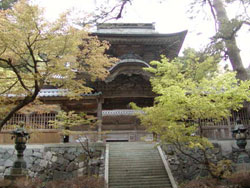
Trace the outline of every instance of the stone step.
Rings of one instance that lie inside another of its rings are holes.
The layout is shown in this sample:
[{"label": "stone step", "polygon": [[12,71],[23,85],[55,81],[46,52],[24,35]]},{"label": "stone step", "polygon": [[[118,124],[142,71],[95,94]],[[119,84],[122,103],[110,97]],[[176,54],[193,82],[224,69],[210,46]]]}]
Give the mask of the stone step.
[{"label": "stone step", "polygon": [[[153,150],[152,149],[150,150],[143,150],[139,151],[135,150],[124,150],[122,151],[126,153],[123,154],[127,153],[136,154],[146,154],[144,153],[150,154],[154,154],[156,150],[151,151]],[[111,154],[120,154],[120,151],[122,150],[109,150],[113,153]]]},{"label": "stone step", "polygon": [[[145,150],[141,151],[133,150],[124,150],[122,151],[128,153],[135,154],[146,154],[144,153],[151,154],[155,154],[156,151],[154,149],[152,152],[152,148],[151,150],[147,150],[149,151]],[[121,154],[120,151],[122,150],[113,150],[115,151],[109,150],[113,153],[110,154]],[[124,154],[126,153],[122,153]]]},{"label": "stone step", "polygon": [[143,162],[145,163],[150,162],[154,162],[152,161],[156,162],[160,160],[162,158],[147,158],[143,159],[130,157],[124,158],[119,158],[121,159],[114,157],[113,157],[111,162],[116,163],[118,162],[123,163],[129,164],[131,162],[135,162],[133,163],[139,162]]},{"label": "stone step", "polygon": [[[138,153],[140,152],[135,153],[124,151],[122,152],[127,152],[125,154],[121,154],[120,152],[115,153],[111,153],[110,157],[111,156],[131,156],[129,155],[134,156],[140,156],[144,155],[144,158],[145,157],[153,156],[158,156],[158,155],[152,152],[153,153],[143,152]],[[145,156],[145,154],[147,154],[147,156]]]},{"label": "stone step", "polygon": [[140,143],[110,143],[109,152],[109,188],[162,188],[172,188],[171,184],[162,161],[157,149],[154,144]]},{"label": "stone step", "polygon": [[127,179],[136,177],[138,178],[146,176],[152,176],[165,175],[167,179],[167,174],[164,173],[160,171],[156,172],[158,171],[152,172],[140,172],[140,174],[138,173],[134,173],[131,171],[127,173],[124,173],[122,170],[121,172],[117,172],[111,173],[109,175],[110,179],[115,178],[118,176],[123,176],[129,178]]},{"label": "stone step", "polygon": [[144,161],[141,160],[137,161],[133,160],[129,160],[128,159],[129,163],[126,161],[119,161],[121,160],[117,161],[119,160],[110,162],[110,164],[115,165],[122,165],[120,166],[125,165],[130,165],[128,166],[136,165],[140,165],[140,164],[144,165],[145,163],[149,165],[162,165],[162,162],[158,160],[150,160],[146,161],[142,160]]},{"label": "stone step", "polygon": [[[113,154],[111,153],[110,156],[115,157],[125,157],[129,156],[140,157],[146,158],[155,157],[160,157],[159,155],[155,154],[151,154],[146,152],[144,153],[136,153],[126,152],[125,154],[117,153],[118,154]],[[111,152],[113,151],[109,151]]]},{"label": "stone step", "polygon": [[140,160],[155,159],[160,159],[160,156],[156,155],[150,155],[146,154],[140,155],[136,155],[130,154],[132,155],[127,154],[121,155],[122,154],[118,155],[108,155],[113,158],[111,159],[118,159],[116,160],[122,159],[120,160],[125,159],[133,159],[137,160],[136,159]]},{"label": "stone step", "polygon": [[152,170],[157,170],[162,169],[160,170],[165,170],[165,167],[164,166],[156,165],[157,166],[150,165],[150,166],[145,164],[145,166],[139,165],[141,166],[136,165],[132,166],[122,166],[116,165],[118,166],[113,166],[111,165],[109,169],[110,170],[121,170],[123,171],[128,170],[143,171],[150,170],[154,171]]},{"label": "stone step", "polygon": [[124,181],[125,179],[125,181],[129,179],[139,181],[144,181],[146,179],[150,179],[150,180],[154,179],[158,180],[156,179],[164,179],[168,181],[169,180],[166,174],[161,173],[157,174],[158,173],[150,174],[139,175],[137,174],[130,174],[132,175],[127,174],[123,176],[122,176],[121,172],[120,174],[118,173],[121,177],[119,178],[118,176],[112,175],[111,174],[110,179],[111,183],[113,181],[121,180]]},{"label": "stone step", "polygon": [[145,185],[149,186],[147,185],[156,185],[169,186],[170,188],[171,184],[167,181],[156,181],[152,182],[152,180],[150,181],[143,181],[137,182],[139,181],[135,182],[137,181],[130,182],[128,181],[124,182],[126,181],[122,182],[112,183],[108,184],[111,186],[109,187],[115,186],[119,186],[124,185],[122,186],[127,186],[129,187],[130,185],[134,185],[132,186],[137,185],[138,187],[138,185],[140,186]]},{"label": "stone step", "polygon": [[[130,156],[135,156],[140,155],[138,156],[144,155],[144,157],[153,156],[158,156],[157,153],[151,152],[153,153],[143,152],[136,152],[132,151],[134,152],[126,151],[121,151],[124,152],[122,155],[120,150],[119,152],[115,153],[115,152],[109,154],[112,156],[127,156],[132,155]],[[110,152],[112,152],[111,150]],[[156,150],[155,152],[157,152]]]},{"label": "stone step", "polygon": [[[122,151],[126,153],[122,153],[124,154],[139,155],[147,154],[148,155],[155,155],[158,153],[155,153],[156,151],[149,152],[145,151],[141,152],[143,151],[140,152],[136,151]],[[121,155],[120,151],[116,151],[114,152],[110,150],[112,153],[110,154],[115,155]]]},{"label": "stone step", "polygon": [[162,168],[165,170],[164,166],[163,168],[162,165],[160,164],[154,164],[156,165],[152,164],[151,165],[144,163],[146,164],[138,164],[130,165],[132,164],[127,165],[123,165],[115,164],[117,165],[111,164],[109,165],[109,169],[113,169],[113,170],[122,168],[127,169],[136,169],[134,168],[139,169],[137,168],[144,169],[142,168],[151,169],[157,169]]},{"label": "stone step", "polygon": [[[146,179],[166,179],[166,174],[155,175],[154,173],[154,175],[150,175],[140,176],[140,180],[144,181]],[[126,176],[118,177],[113,176],[111,181],[122,180],[129,180],[127,179],[131,180],[130,179],[133,180],[138,178],[139,177],[130,176],[132,177],[128,178],[128,176],[124,175]]]},{"label": "stone step", "polygon": [[152,147],[148,148],[142,148],[138,149],[138,147],[132,148],[120,148],[116,147],[118,148],[112,148],[111,146],[110,150],[113,151],[118,151],[122,149],[126,151],[152,151]]},{"label": "stone step", "polygon": [[117,186],[118,185],[113,185],[112,188],[172,188],[172,186],[170,185],[154,184],[156,185],[128,185],[130,186],[124,185],[126,186],[121,185]]},{"label": "stone step", "polygon": [[125,164],[147,164],[145,163],[149,164],[162,162],[161,161],[160,162],[161,158],[147,158],[143,159],[137,158],[129,157],[127,158],[122,158],[120,159],[116,158],[112,158],[112,161],[109,162],[112,164],[122,164],[120,165]]}]

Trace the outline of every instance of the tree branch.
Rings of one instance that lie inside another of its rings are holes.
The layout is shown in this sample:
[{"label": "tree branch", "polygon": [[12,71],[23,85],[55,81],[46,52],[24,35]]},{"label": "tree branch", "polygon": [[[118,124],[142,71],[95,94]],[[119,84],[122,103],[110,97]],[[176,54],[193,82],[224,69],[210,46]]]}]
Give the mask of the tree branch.
[{"label": "tree branch", "polygon": [[8,63],[8,60],[1,58],[0,57],[0,61],[2,61]]},{"label": "tree branch", "polygon": [[177,141],[177,142],[171,144],[175,145],[176,149],[183,154],[188,157],[201,164],[202,164],[202,161],[201,161],[189,154],[185,152],[180,148],[182,148],[181,144]]},{"label": "tree branch", "polygon": [[[122,16],[123,11],[125,6],[129,1],[131,5],[131,0],[122,0],[122,3],[115,6],[109,11],[102,12],[101,14],[96,15],[94,19],[87,22],[88,23],[83,23],[83,25],[92,24],[94,24],[98,22],[99,21],[99,23],[103,23],[108,21],[111,20],[115,19],[117,20],[121,18]],[[117,15],[110,18],[107,18],[111,13],[115,11],[118,7],[120,7],[119,12]],[[104,20],[101,22],[98,20]],[[108,19],[105,19],[106,18]]]},{"label": "tree branch", "polygon": [[18,102],[18,105],[14,107],[2,121],[0,121],[0,133],[3,127],[7,122],[8,121],[10,120],[15,113],[28,104],[34,101],[36,98],[39,92],[39,89],[36,88],[34,91],[35,92],[31,95],[33,96],[27,96],[22,100],[21,100],[19,104]]},{"label": "tree branch", "polygon": [[30,93],[31,93],[31,92],[24,83],[21,76],[20,75],[18,71],[14,65],[12,64],[10,58],[7,62],[7,64],[11,67],[13,71],[16,75],[18,79],[18,80],[23,88]]},{"label": "tree branch", "polygon": [[18,82],[19,81],[15,81],[10,87],[1,93],[0,94],[1,95],[2,95],[11,90]]},{"label": "tree branch", "polygon": [[[26,45],[29,51],[32,58],[32,60],[34,64],[34,84],[35,88],[40,88],[39,85],[37,76],[39,75],[40,77],[40,74],[37,68],[37,61],[34,55],[33,48],[32,50],[31,46],[26,43]],[[40,82],[43,80],[39,80]],[[41,83],[40,83],[41,85],[43,84]]]},{"label": "tree branch", "polygon": [[243,21],[242,23],[250,26],[250,22],[248,21]]},{"label": "tree branch", "polygon": [[130,0],[123,0],[123,2],[120,8],[120,10],[117,16],[116,15],[116,19],[118,19],[122,17],[122,13],[126,4],[129,2],[131,3]]},{"label": "tree branch", "polygon": [[1,53],[0,54],[1,55],[5,53],[3,52],[5,52],[7,48],[5,47]]},{"label": "tree branch", "polygon": [[212,14],[214,20],[215,26],[215,31],[218,32],[217,21],[215,12],[212,4],[211,0],[207,0]]},{"label": "tree branch", "polygon": [[29,41],[30,44],[29,45],[31,46],[36,42],[38,41],[38,37],[41,35],[41,31],[38,27],[37,23],[35,23],[36,28],[38,32],[37,34],[32,42]]}]

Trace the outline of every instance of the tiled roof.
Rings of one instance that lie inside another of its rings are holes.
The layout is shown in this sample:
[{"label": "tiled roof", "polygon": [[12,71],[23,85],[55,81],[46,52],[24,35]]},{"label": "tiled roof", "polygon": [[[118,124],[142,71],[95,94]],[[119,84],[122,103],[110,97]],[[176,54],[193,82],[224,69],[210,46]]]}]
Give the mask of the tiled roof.
[{"label": "tiled roof", "polygon": [[[43,89],[39,92],[38,96],[41,97],[63,97],[67,95],[68,91],[67,89]],[[97,92],[93,93],[81,94],[81,96],[98,96],[102,94],[101,92]]]}]

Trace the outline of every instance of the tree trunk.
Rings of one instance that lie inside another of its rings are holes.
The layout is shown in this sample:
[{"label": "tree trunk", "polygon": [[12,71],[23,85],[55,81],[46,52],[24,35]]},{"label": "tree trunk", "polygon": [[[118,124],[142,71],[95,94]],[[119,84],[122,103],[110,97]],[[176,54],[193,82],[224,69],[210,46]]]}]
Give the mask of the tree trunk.
[{"label": "tree trunk", "polygon": [[222,36],[224,43],[225,41],[225,46],[227,50],[227,53],[229,57],[229,59],[233,68],[233,70],[237,72],[237,78],[241,80],[246,80],[248,79],[248,75],[246,69],[244,68],[240,54],[240,51],[237,45],[235,35],[236,34],[232,31],[234,30],[229,30],[230,23],[231,24],[229,19],[227,16],[227,14],[223,4],[222,0],[213,0],[213,7],[215,11],[216,15],[216,20],[217,18],[219,32]]},{"label": "tree trunk", "polygon": [[40,90],[36,89],[33,94],[32,96],[27,96],[16,106],[1,120],[3,121],[0,121],[0,133],[2,129],[7,122],[8,121],[13,117],[13,115],[25,106],[34,101],[36,98],[39,92],[39,91]]}]

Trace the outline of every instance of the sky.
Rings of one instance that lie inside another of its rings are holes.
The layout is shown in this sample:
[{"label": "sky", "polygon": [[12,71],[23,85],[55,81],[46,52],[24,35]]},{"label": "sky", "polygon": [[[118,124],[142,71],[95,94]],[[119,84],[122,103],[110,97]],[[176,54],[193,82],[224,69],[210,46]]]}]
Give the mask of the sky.
[{"label": "sky", "polygon": [[[199,49],[209,43],[209,39],[215,32],[213,20],[208,20],[209,14],[209,10],[200,12],[196,18],[190,19],[191,14],[186,12],[189,8],[188,1],[180,0],[133,0],[132,5],[128,4],[124,12],[122,18],[116,21],[112,20],[112,22],[118,22],[135,23],[139,22],[146,23],[155,23],[156,29],[159,33],[172,33],[189,30],[183,45],[182,50],[188,47]],[[32,0],[37,4],[45,9],[45,16],[50,20],[54,20],[58,18],[59,14],[71,8],[77,14],[81,16],[89,15],[94,11],[96,6],[107,5],[113,6],[116,1],[114,0]],[[250,50],[249,46],[250,42],[250,32],[247,32],[247,28],[243,27],[243,30],[239,34],[237,38],[237,42],[240,49],[244,67],[250,66]],[[238,7],[228,7],[229,16],[233,15],[238,9]]]}]

